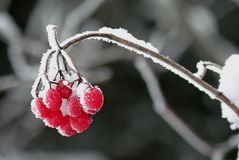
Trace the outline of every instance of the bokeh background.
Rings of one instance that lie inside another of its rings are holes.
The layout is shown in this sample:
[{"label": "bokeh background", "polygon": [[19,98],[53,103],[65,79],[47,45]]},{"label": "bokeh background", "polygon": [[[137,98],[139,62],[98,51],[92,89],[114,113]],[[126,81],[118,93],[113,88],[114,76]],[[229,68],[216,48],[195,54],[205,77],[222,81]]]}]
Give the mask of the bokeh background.
[{"label": "bokeh background", "polygon": [[[74,34],[89,30],[96,30],[104,26],[115,28],[121,27],[126,29],[136,37],[150,42],[163,53],[193,72],[196,72],[196,63],[200,60],[212,61],[222,66],[229,54],[238,53],[239,41],[239,0],[233,0],[86,0],[0,0],[0,128],[0,160],[7,160],[49,160],[74,160],[78,159],[87,160],[143,160],[147,159],[156,160],[183,160],[236,159],[237,152],[235,135],[237,132],[231,131],[227,122],[221,118],[220,103],[210,98],[177,76],[167,71],[157,64],[153,64],[150,60],[146,62],[155,74],[167,105],[195,134],[212,146],[222,146],[220,150],[206,154],[201,153],[185,141],[153,108],[154,104],[139,70],[135,68],[135,60],[138,56],[116,46],[90,40],[74,46],[68,51],[84,76],[91,82],[100,86],[105,94],[105,103],[100,113],[94,116],[94,121],[87,131],[69,138],[63,137],[55,130],[47,127],[31,113],[30,108],[31,97],[30,92],[31,86],[37,73],[41,56],[49,47],[45,27],[48,23],[58,25],[58,36],[61,41]],[[218,74],[208,72],[204,80],[216,87],[218,86]]]}]

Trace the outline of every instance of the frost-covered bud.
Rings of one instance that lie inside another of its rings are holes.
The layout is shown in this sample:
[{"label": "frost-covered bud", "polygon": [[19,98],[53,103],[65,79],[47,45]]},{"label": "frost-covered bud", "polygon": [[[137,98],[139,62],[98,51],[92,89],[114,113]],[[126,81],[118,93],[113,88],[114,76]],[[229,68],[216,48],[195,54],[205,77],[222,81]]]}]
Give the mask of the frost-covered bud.
[{"label": "frost-covered bud", "polygon": [[83,106],[83,110],[87,113],[94,115],[95,114],[101,109],[103,104],[104,98],[102,91],[101,92],[100,88],[96,87],[90,87],[92,88],[87,88],[82,95],[81,100],[81,102]]},{"label": "frost-covered bud", "polygon": [[60,109],[62,102],[61,96],[59,92],[60,91],[58,91],[55,89],[50,89],[46,92],[45,101],[46,107],[50,109],[51,110],[56,111]]},{"label": "frost-covered bud", "polygon": [[63,116],[61,111],[51,111],[49,115],[44,121],[45,125],[51,127],[51,128],[55,128],[59,126],[62,122],[63,120]]},{"label": "frost-covered bud", "polygon": [[47,108],[46,107],[44,103],[43,104],[43,99],[41,98],[35,98],[37,99],[33,99],[31,105],[31,109],[34,114],[36,117],[37,118],[41,119],[45,119],[45,118],[49,117],[49,115],[51,111]]},{"label": "frost-covered bud", "polygon": [[72,128],[69,121],[69,116],[66,116],[64,117],[62,122],[58,128],[58,132],[62,135],[68,137],[70,137],[74,135],[75,133],[76,135],[76,131],[72,129]]},{"label": "frost-covered bud", "polygon": [[[225,64],[222,69],[222,71],[220,75],[220,82],[218,90],[220,91],[232,101],[235,105],[239,106],[239,55],[234,55],[236,54],[232,55],[226,60]],[[222,112],[222,117],[227,119],[231,124],[231,129],[234,129],[239,128],[239,117],[230,107],[226,106],[227,105],[223,103],[221,104]]]},{"label": "frost-covered bud", "polygon": [[72,92],[72,89],[67,86],[67,82],[65,81],[61,81],[63,80],[59,81],[57,87],[56,85],[56,90],[60,93],[61,97],[61,98],[66,99],[67,99],[71,96]]},{"label": "frost-covered bud", "polygon": [[78,117],[81,113],[82,111],[83,113],[82,104],[80,102],[80,98],[76,96],[71,97],[68,101],[68,102],[66,106],[66,111],[69,116],[74,117]]},{"label": "frost-covered bud", "polygon": [[83,112],[77,117],[71,117],[69,118],[70,124],[73,129],[74,130],[78,133],[81,133],[90,127],[92,120],[89,115],[89,114]]}]

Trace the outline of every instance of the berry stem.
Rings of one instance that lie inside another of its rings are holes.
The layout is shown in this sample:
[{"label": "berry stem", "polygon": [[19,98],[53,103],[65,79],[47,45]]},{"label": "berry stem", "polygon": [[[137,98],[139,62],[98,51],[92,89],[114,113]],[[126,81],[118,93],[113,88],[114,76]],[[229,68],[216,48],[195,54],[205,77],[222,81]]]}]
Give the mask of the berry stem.
[{"label": "berry stem", "polygon": [[58,59],[60,63],[63,63],[63,71],[64,69],[67,73],[68,71],[68,70],[65,58],[61,55],[63,54],[58,54]]},{"label": "berry stem", "polygon": [[66,49],[72,45],[87,39],[92,39],[101,40],[110,43],[115,43],[126,48],[134,51],[137,53],[142,54],[146,57],[152,59],[155,63],[159,63],[160,64],[167,69],[168,69],[172,72],[178,75],[192,84],[200,90],[203,91],[213,99],[216,99],[223,103],[224,103],[229,107],[239,116],[239,108],[229,99],[221,92],[216,89],[209,84],[197,77],[191,72],[182,66],[171,59],[165,56],[161,53],[145,47],[145,46],[137,44],[132,41],[123,38],[116,35],[112,32],[113,33],[104,33],[97,31],[93,31],[95,32],[87,32],[80,34],[77,35],[68,39],[62,43],[60,44],[61,48],[65,50]]},{"label": "berry stem", "polygon": [[53,80],[56,81],[58,75],[60,75],[60,79],[63,79],[64,81],[65,78],[62,72],[62,70],[58,70],[58,71]]},{"label": "berry stem", "polygon": [[77,79],[69,83],[70,85],[70,87],[72,87],[76,81],[77,83],[78,81],[78,85],[82,82],[82,78],[78,78],[80,79]]},{"label": "berry stem", "polygon": [[58,28],[54,25],[48,25],[46,28],[48,35],[48,39],[50,47],[51,45],[52,50],[56,50],[55,51],[60,53],[64,58],[64,59],[72,70],[76,72],[76,73],[80,73],[77,69],[76,65],[75,65],[70,57],[64,50],[61,46],[58,41],[56,28]]}]

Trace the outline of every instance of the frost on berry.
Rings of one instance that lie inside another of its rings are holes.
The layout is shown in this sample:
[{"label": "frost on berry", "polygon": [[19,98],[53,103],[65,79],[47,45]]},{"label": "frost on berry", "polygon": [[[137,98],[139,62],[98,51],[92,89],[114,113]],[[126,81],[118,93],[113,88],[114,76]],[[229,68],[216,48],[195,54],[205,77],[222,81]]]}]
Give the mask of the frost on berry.
[{"label": "frost on berry", "polygon": [[47,108],[46,107],[44,103],[43,104],[43,99],[41,98],[35,98],[37,99],[33,99],[31,105],[31,109],[34,114],[36,117],[36,118],[43,119],[47,118],[49,116],[50,112],[51,111]]},{"label": "frost on berry", "polygon": [[68,103],[66,105],[66,112],[69,116],[74,117],[76,117],[80,115],[81,113],[82,111],[83,113],[82,104],[80,102],[80,98],[76,96],[71,97],[68,101]]},{"label": "frost on berry", "polygon": [[[220,84],[218,90],[222,92],[226,96],[236,105],[239,106],[239,84],[238,86],[239,78],[239,55],[231,55],[226,61],[221,73],[220,78]],[[222,112],[222,117],[227,119],[231,124],[231,128],[234,129],[239,128],[239,118],[237,115],[230,107],[226,106],[227,105],[223,103],[221,104]]]},{"label": "frost on berry", "polygon": [[75,117],[70,117],[69,119],[71,127],[78,133],[80,133],[84,131],[89,128],[90,124],[91,124],[92,120],[88,114],[83,112],[79,115],[81,116]]},{"label": "frost on berry", "polygon": [[54,128],[58,127],[60,125],[63,120],[63,116],[61,111],[51,111],[49,115],[44,121],[44,122],[46,125],[47,126]]},{"label": "frost on berry", "polygon": [[77,88],[77,95],[80,97],[84,94],[85,90],[90,87],[90,84],[87,82],[83,82],[79,84]]},{"label": "frost on berry", "polygon": [[56,111],[60,109],[62,102],[62,100],[59,92],[55,89],[52,88],[48,90],[46,94],[45,101],[45,105],[46,103],[47,108],[51,109],[52,111]]},{"label": "frost on berry", "polygon": [[92,120],[90,114],[94,114],[98,112],[102,107],[104,98],[102,93],[100,89],[91,85],[86,78],[82,77],[77,70],[76,66],[68,55],[58,42],[56,37],[55,26],[49,25],[47,28],[49,42],[51,47],[51,49],[44,53],[42,57],[38,75],[32,87],[31,93],[34,99],[31,104],[31,109],[34,114],[38,118],[42,119],[46,126],[56,128],[61,135],[69,137],[75,135],[73,134],[84,132],[91,124]]},{"label": "frost on berry", "polygon": [[97,87],[93,87],[91,88],[87,88],[84,92],[84,93],[81,98],[81,102],[83,106],[83,110],[87,113],[94,115],[95,114],[100,110],[103,104],[104,99],[102,91]]},{"label": "frost on berry", "polygon": [[72,89],[68,87],[68,86],[64,84],[62,80],[61,79],[58,83],[57,87],[56,85],[56,89],[60,94],[61,98],[66,99],[67,99],[71,96],[72,92]]},{"label": "frost on berry", "polygon": [[58,128],[58,131],[61,135],[69,137],[74,135],[75,133],[76,135],[76,131],[72,129],[72,128],[69,121],[69,116],[67,116],[63,118],[62,122]]}]

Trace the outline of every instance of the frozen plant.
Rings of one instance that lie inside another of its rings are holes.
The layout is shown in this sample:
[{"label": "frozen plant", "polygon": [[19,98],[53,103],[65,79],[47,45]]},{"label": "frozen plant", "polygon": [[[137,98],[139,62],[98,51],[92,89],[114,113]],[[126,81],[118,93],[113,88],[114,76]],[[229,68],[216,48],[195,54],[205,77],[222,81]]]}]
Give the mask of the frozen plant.
[{"label": "frozen plant", "polygon": [[51,49],[44,53],[42,58],[38,76],[35,81],[31,92],[34,99],[32,100],[31,107],[32,112],[34,113],[36,117],[44,121],[45,125],[57,129],[60,134],[70,137],[76,133],[80,133],[86,130],[90,125],[92,121],[92,115],[96,114],[101,108],[103,104],[104,99],[103,94],[99,87],[91,85],[80,73],[75,66],[73,62],[66,52],[61,47],[58,42],[56,38],[55,26],[51,25],[47,26],[48,38]]},{"label": "frozen plant", "polygon": [[[221,67],[218,65],[211,62],[204,62],[200,61],[197,65],[198,71],[194,74],[185,68],[159,52],[154,46],[147,42],[137,39],[125,30],[121,28],[119,29],[113,29],[105,27],[102,28],[97,31],[89,31],[78,34],[60,43],[58,42],[56,32],[56,26],[52,25],[47,25],[48,39],[51,49],[44,53],[42,58],[38,76],[36,79],[32,89],[32,95],[34,99],[32,102],[32,110],[36,117],[42,119],[49,127],[57,128],[60,133],[65,136],[70,136],[84,131],[89,127],[92,120],[90,115],[94,115],[101,109],[103,102],[103,95],[100,89],[91,85],[80,73],[71,59],[68,55],[65,50],[74,44],[87,39],[92,39],[101,40],[110,43],[116,44],[122,47],[151,59],[156,63],[158,63],[170,71],[176,74],[208,95],[210,98],[219,100],[221,103],[223,117],[228,119],[233,129],[239,128],[239,109],[237,106],[239,102],[237,98],[238,94],[237,85],[239,71],[237,71],[239,58],[239,55],[232,55],[226,62],[225,66]],[[220,75],[220,84],[218,90],[209,84],[202,80],[205,74],[207,69],[215,72]]]}]

